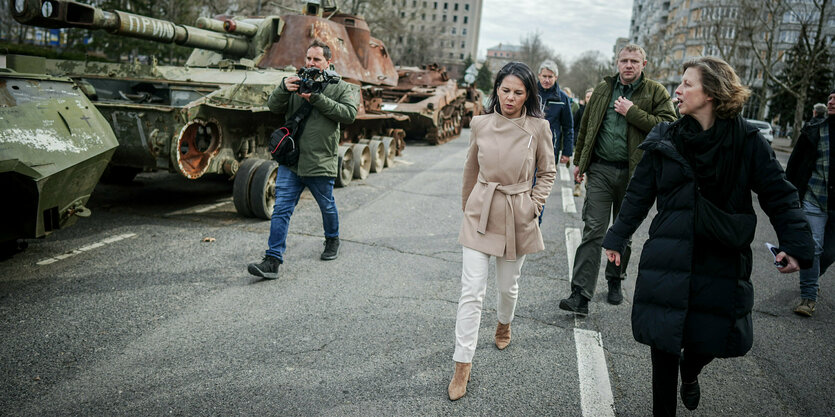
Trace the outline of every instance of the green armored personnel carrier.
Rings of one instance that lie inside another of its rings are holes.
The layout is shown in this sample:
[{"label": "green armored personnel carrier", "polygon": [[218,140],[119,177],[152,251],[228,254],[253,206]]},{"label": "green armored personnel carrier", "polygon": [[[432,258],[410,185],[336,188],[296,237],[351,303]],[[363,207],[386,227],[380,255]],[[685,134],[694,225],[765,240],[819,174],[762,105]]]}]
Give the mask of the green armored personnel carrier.
[{"label": "green armored personnel carrier", "polygon": [[356,122],[344,127],[339,156],[340,170],[336,185],[346,185],[353,178],[363,178],[391,163],[396,153],[403,147],[408,116],[381,110],[383,89],[397,86],[398,75],[383,43],[371,35],[364,20],[360,17],[338,13],[331,1],[310,2],[302,13],[254,18],[226,17],[219,19],[200,18],[194,27],[119,11],[106,11],[86,4],[62,0],[8,0],[12,15],[19,23],[50,28],[102,29],[115,36],[125,36],[195,48],[184,67],[149,64],[115,64],[45,59],[43,71],[47,73],[68,76],[80,83],[116,133],[119,144],[107,172],[112,178],[131,179],[141,171],[165,170],[194,180],[208,173],[226,174],[234,180],[233,201],[239,214],[269,219],[274,201],[274,181],[277,165],[269,159],[266,149],[269,134],[284,123],[280,115],[271,114],[266,106],[267,98],[281,80],[303,66],[307,46],[315,39],[324,40],[332,46],[334,70],[361,91],[362,98]]},{"label": "green armored personnel carrier", "polygon": [[35,74],[24,74],[0,68],[0,184],[6,197],[0,218],[0,251],[5,252],[14,248],[18,239],[43,237],[54,231],[71,225],[80,217],[88,217],[91,211],[84,207],[118,145],[115,135],[106,120],[76,84],[71,79]]}]

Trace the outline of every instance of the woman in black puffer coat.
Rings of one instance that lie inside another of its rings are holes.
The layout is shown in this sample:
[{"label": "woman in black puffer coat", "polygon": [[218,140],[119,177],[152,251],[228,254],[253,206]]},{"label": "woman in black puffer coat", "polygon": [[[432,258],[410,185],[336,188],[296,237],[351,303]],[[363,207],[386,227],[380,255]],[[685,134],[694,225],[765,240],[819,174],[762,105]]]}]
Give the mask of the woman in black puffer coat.
[{"label": "woman in black puffer coat", "polygon": [[770,147],[755,127],[745,122],[739,113],[749,94],[729,65],[719,58],[704,57],[685,62],[681,85],[675,91],[682,119],[672,123],[661,123],[652,130],[640,147],[645,152],[631,180],[618,217],[602,242],[609,260],[617,264],[628,240],[656,202],[658,212],[653,220],[641,255],[632,312],[632,330],[636,340],[651,347],[653,371],[653,414],[657,416],[675,416],[679,367],[682,376],[681,396],[686,409],[696,409],[700,395],[697,377],[703,367],[713,359],[742,356],[751,348],[753,340],[751,314],[753,303],[753,288],[750,280],[752,261],[751,245],[756,224],[751,191],[757,192],[760,205],[769,218],[779,238],[778,260],[788,262],[778,270],[788,274],[811,264],[813,249],[811,233],[800,206],[795,188],[788,182]]}]

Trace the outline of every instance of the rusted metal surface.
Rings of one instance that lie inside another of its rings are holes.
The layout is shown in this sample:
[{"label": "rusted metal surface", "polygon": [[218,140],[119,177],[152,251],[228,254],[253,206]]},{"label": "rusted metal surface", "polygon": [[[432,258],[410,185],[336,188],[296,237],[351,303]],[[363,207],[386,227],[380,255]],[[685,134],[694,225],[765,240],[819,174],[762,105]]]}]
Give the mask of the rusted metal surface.
[{"label": "rusted metal surface", "polygon": [[[351,27],[352,37],[345,26],[334,20],[328,20],[314,16],[296,15],[283,15],[284,27],[278,41],[272,45],[257,65],[261,68],[283,68],[289,66],[298,68],[303,66],[307,48],[317,38],[330,46],[332,54],[332,63],[336,72],[347,80],[353,80],[364,84],[396,86],[398,78],[397,73],[385,48],[379,40],[374,39],[373,44],[365,22],[361,18],[343,15],[340,21],[350,21],[357,26]],[[356,39],[359,43],[355,46],[351,39]]]},{"label": "rusted metal surface", "polygon": [[399,81],[397,87],[382,89],[383,102],[381,106],[382,110],[408,116],[410,120],[405,132],[410,139],[426,141],[433,144],[445,143],[460,134],[465,113],[466,91],[458,88],[457,84],[447,76],[445,68],[433,64],[423,68],[413,67],[402,67],[398,69]]}]

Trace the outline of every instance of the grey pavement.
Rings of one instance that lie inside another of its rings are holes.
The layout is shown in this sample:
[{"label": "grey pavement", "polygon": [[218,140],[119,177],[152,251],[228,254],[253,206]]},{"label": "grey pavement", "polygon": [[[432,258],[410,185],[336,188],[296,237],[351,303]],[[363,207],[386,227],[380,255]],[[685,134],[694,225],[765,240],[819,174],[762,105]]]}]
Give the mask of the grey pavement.
[{"label": "grey pavement", "polygon": [[[187,180],[170,174],[143,174],[130,186],[99,185],[90,203],[94,215],[43,240],[32,240],[28,250],[0,263],[0,416],[153,415],[518,415],[589,416],[581,404],[581,391],[574,328],[600,333],[617,416],[649,416],[651,407],[649,348],[631,339],[630,314],[634,280],[649,219],[636,234],[624,305],[606,304],[605,281],[601,279],[588,318],[578,319],[557,309],[559,299],[569,294],[567,229],[581,228],[582,198],[574,198],[577,213],[564,213],[560,189],[572,184],[559,179],[549,199],[542,226],[547,250],[529,256],[523,269],[512,342],[504,352],[494,348],[496,288],[490,277],[468,394],[457,402],[448,401],[445,390],[451,376],[455,314],[460,288],[461,249],[457,242],[461,208],[461,173],[469,132],[465,130],[462,137],[439,147],[410,142],[396,166],[335,191],[340,217],[342,246],[339,259],[325,263],[317,258],[323,247],[321,217],[313,199],[304,195],[291,222],[287,255],[278,280],[264,281],[246,274],[246,263],[259,260],[265,248],[270,222],[237,217],[230,199],[231,185],[224,179]],[[679,406],[679,415],[828,415],[835,409],[833,308],[828,294],[835,294],[835,283],[825,275],[815,318],[803,319],[790,312],[798,294],[796,274],[783,276],[773,268],[763,244],[777,239],[761,211],[754,244],[755,345],[746,357],[714,361],[700,378],[703,394],[699,409],[692,413]],[[38,262],[67,253],[74,255],[44,266]],[[71,251],[122,237],[89,251]],[[776,153],[783,163],[789,154]]]}]

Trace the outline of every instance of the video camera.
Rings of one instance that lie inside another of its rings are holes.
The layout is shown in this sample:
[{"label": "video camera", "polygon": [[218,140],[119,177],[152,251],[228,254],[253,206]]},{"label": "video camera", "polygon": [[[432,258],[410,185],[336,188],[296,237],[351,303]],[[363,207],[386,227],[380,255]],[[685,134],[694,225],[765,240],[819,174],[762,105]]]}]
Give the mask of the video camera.
[{"label": "video camera", "polygon": [[329,70],[323,70],[313,67],[303,67],[298,70],[297,74],[301,80],[297,82],[299,86],[298,93],[320,93],[323,91],[327,84],[337,84],[341,78],[337,73]]}]

